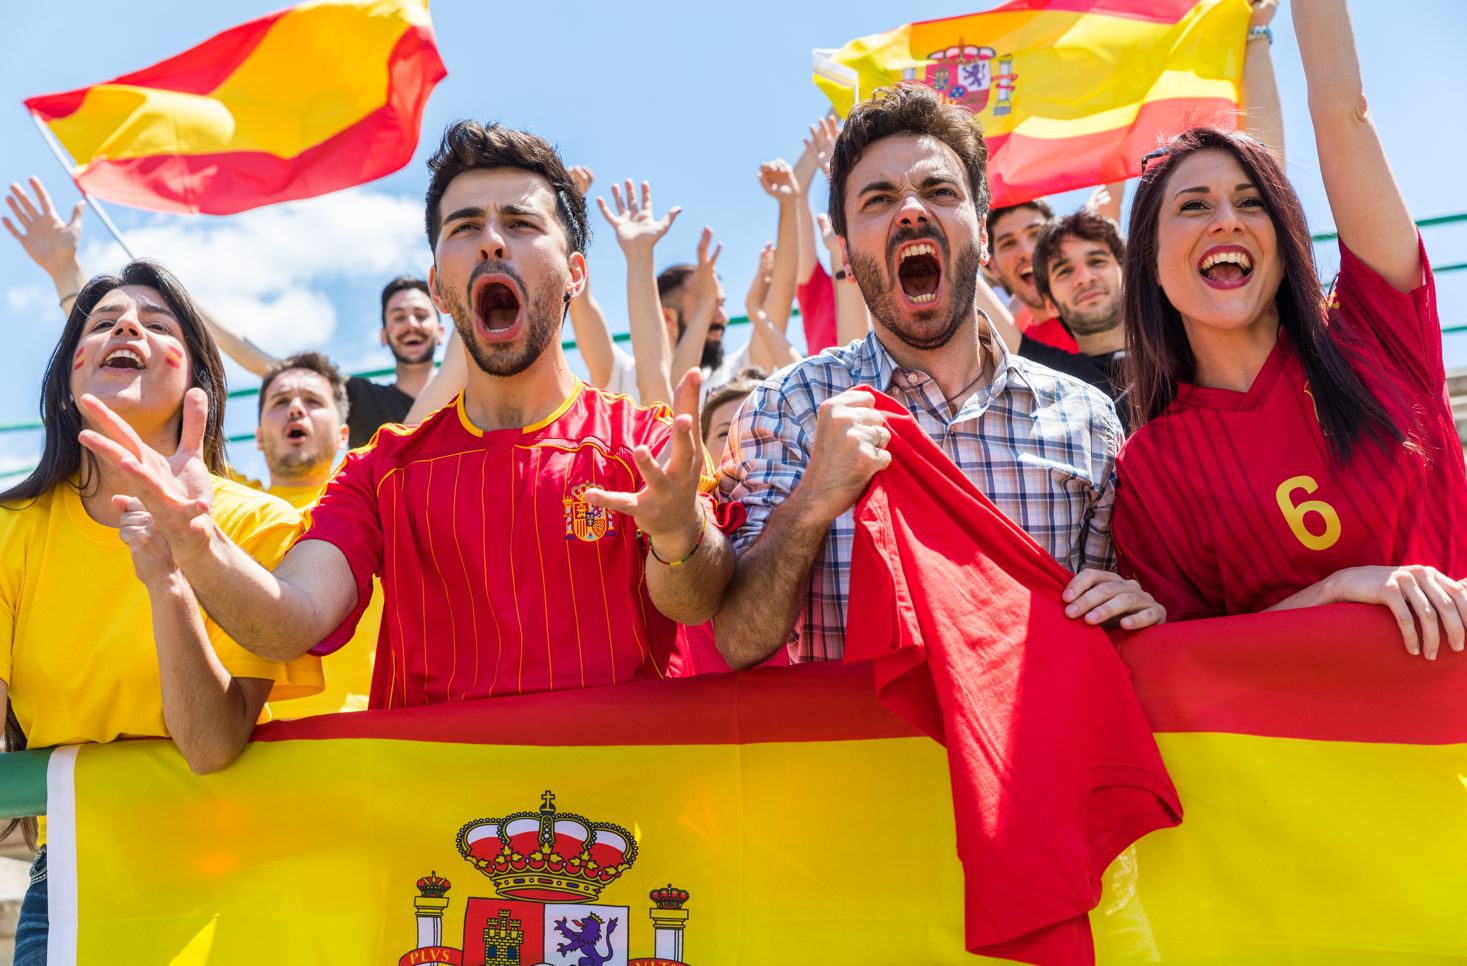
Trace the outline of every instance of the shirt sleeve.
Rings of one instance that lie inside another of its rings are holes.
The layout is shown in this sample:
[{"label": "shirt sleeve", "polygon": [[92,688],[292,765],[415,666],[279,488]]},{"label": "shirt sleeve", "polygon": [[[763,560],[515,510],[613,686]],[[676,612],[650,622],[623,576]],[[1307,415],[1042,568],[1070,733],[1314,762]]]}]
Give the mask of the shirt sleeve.
[{"label": "shirt sleeve", "polygon": [[320,655],[331,654],[350,640],[361,617],[371,600],[374,575],[381,574],[383,537],[381,511],[376,497],[378,450],[369,447],[350,453],[327,484],[318,503],[304,514],[304,532],[297,541],[321,540],[336,546],[347,560],[357,589],[357,602],[353,610],[340,625],[312,649],[312,653]]},{"label": "shirt sleeve", "polygon": [[[211,619],[205,619],[206,633],[223,666],[233,677],[266,679],[275,682],[268,699],[278,701],[320,693],[324,685],[319,659],[310,654],[282,663],[260,657],[242,647]],[[297,512],[282,501],[272,498],[258,498],[252,492],[247,511],[231,515],[226,530],[227,535],[254,560],[265,568],[273,570],[283,558],[300,532],[301,520]]]},{"label": "shirt sleeve", "polygon": [[760,385],[743,405],[731,427],[721,469],[721,486],[724,500],[742,504],[746,518],[732,537],[735,553],[743,553],[754,543],[773,509],[783,503],[798,484],[808,463],[810,435],[790,407],[789,396],[779,387]]},{"label": "shirt sleeve", "polygon": [[1331,322],[1346,340],[1358,340],[1376,343],[1396,367],[1418,381],[1421,387],[1434,395],[1440,392],[1445,378],[1442,336],[1433,275],[1419,232],[1417,240],[1423,271],[1422,283],[1410,292],[1399,291],[1355,255],[1342,241],[1340,247],[1341,266],[1327,304]]},{"label": "shirt sleeve", "polygon": [[807,345],[807,354],[814,355],[836,344],[838,338],[836,296],[833,281],[817,257],[810,279],[796,287],[796,295]]},{"label": "shirt sleeve", "polygon": [[1115,555],[1112,537],[1112,518],[1115,505],[1117,480],[1116,459],[1125,435],[1108,399],[1102,403],[1097,391],[1090,395],[1093,404],[1091,418],[1094,429],[1090,470],[1093,479],[1100,482],[1097,498],[1087,510],[1081,528],[1079,554],[1082,566],[1111,571],[1115,570]]}]

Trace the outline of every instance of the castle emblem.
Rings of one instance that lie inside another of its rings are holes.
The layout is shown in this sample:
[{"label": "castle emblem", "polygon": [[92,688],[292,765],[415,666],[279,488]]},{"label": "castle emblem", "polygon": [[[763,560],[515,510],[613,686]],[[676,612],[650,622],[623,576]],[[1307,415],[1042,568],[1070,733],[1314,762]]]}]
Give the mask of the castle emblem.
[{"label": "castle emblem", "polygon": [[489,879],[496,897],[469,897],[465,903],[461,947],[444,946],[443,920],[449,907],[451,883],[434,872],[417,880],[415,904],[418,946],[400,957],[399,966],[446,963],[456,966],[685,966],[682,950],[689,892],[669,885],[649,892],[653,955],[631,959],[629,949],[634,935],[630,907],[605,904],[601,896],[630,870],[638,855],[636,839],[623,827],[556,810],[554,792],[545,791],[540,809],[469,822],[460,829],[455,843],[461,856]]},{"label": "castle emblem", "polygon": [[565,536],[566,540],[575,539],[587,542],[594,542],[609,534],[616,534],[615,512],[591,505],[584,500],[586,490],[597,487],[594,483],[584,482],[571,487],[568,496],[563,499],[565,519]]},{"label": "castle emblem", "polygon": [[960,39],[957,44],[928,54],[925,68],[906,68],[903,80],[921,82],[977,114],[985,110],[993,92],[997,92],[993,112],[995,118],[1009,114],[1013,111],[1012,99],[1017,83],[1017,75],[1012,72],[1013,55],[997,56],[993,48],[967,44]]}]

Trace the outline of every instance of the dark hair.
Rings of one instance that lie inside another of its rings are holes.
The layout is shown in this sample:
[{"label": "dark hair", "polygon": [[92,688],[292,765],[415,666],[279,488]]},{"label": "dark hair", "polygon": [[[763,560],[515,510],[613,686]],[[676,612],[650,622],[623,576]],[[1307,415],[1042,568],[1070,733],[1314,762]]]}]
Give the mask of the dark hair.
[{"label": "dark hair", "polygon": [[1321,428],[1333,459],[1345,463],[1361,440],[1368,438],[1384,447],[1405,442],[1406,436],[1349,365],[1344,348],[1329,331],[1307,224],[1301,202],[1275,159],[1257,139],[1235,132],[1202,125],[1173,137],[1142,173],[1131,213],[1127,256],[1123,267],[1124,317],[1128,350],[1125,361],[1132,426],[1138,428],[1162,413],[1175,397],[1178,382],[1194,379],[1195,360],[1180,317],[1160,286],[1158,275],[1159,216],[1169,176],[1181,160],[1204,150],[1222,150],[1235,158],[1259,192],[1276,231],[1285,277],[1275,297],[1280,323],[1296,345],[1310,386]]},{"label": "dark hair", "polygon": [[869,100],[857,104],[849,113],[834,146],[830,163],[829,217],[836,235],[845,236],[847,228],[844,206],[847,180],[851,171],[871,144],[890,137],[927,135],[939,140],[953,150],[965,167],[970,190],[979,221],[983,221],[989,202],[989,189],[986,176],[987,148],[978,122],[967,109],[921,84],[907,83],[877,90]]},{"label": "dark hair", "polygon": [[556,214],[567,236],[569,251],[584,253],[590,239],[585,199],[552,144],[537,135],[504,127],[497,122],[486,126],[474,120],[457,120],[446,128],[439,147],[427,163],[431,175],[426,197],[426,228],[430,250],[435,250],[443,219],[439,207],[448,185],[461,173],[471,170],[509,167],[522,169],[543,177],[550,185],[556,197]]},{"label": "dark hair", "polygon": [[[70,388],[72,357],[90,314],[105,295],[122,286],[148,286],[158,291],[180,325],[190,360],[190,384],[204,390],[210,401],[204,436],[204,460],[210,472],[220,476],[227,472],[223,423],[227,389],[222,362],[215,343],[194,303],[178,280],[160,264],[138,260],[126,264],[118,275],[99,275],[91,278],[78,294],[43,375],[40,410],[43,432],[42,453],[36,468],[23,480],[0,493],[0,503],[6,504],[35,499],[58,486],[69,485],[85,466],[93,467],[95,458],[77,441],[84,424]],[[10,703],[4,728],[5,748],[12,751],[25,749],[28,744]],[[34,843],[36,829],[32,819],[21,824],[28,842]],[[0,831],[1,837],[17,825],[13,822]],[[5,507],[10,513],[24,509]],[[95,486],[96,473],[89,473]]]},{"label": "dark hair", "polygon": [[322,353],[311,351],[292,355],[274,365],[263,378],[258,395],[258,413],[262,414],[268,390],[273,381],[286,371],[299,369],[313,372],[322,376],[330,386],[334,402],[343,422],[349,417],[349,402],[346,380],[336,366]]},{"label": "dark hair", "polygon": [[686,284],[696,271],[696,266],[689,264],[676,264],[665,269],[658,275],[656,281],[659,299],[665,308],[668,297]]},{"label": "dark hair", "polygon": [[989,239],[990,245],[992,245],[995,226],[998,221],[1009,213],[1026,208],[1030,208],[1038,212],[1048,222],[1055,217],[1052,207],[1043,198],[1036,198],[1018,204],[991,209],[988,213],[985,225]]},{"label": "dark hair", "polygon": [[[387,320],[386,315],[389,302],[394,295],[405,290],[418,290],[428,297],[430,304],[432,303],[431,291],[426,280],[411,275],[401,275],[388,282],[381,292],[381,325],[386,328]],[[436,305],[434,306],[435,315],[437,313]]]},{"label": "dark hair", "polygon": [[710,434],[713,411],[732,400],[748,397],[768,376],[762,369],[750,367],[743,370],[733,379],[711,392],[702,404],[701,427],[702,435],[705,440]]},{"label": "dark hair", "polygon": [[1070,238],[1104,244],[1118,263],[1124,262],[1126,246],[1116,222],[1083,208],[1069,215],[1049,220],[1036,238],[1032,261],[1035,285],[1040,297],[1050,301],[1049,269],[1058,256],[1061,243]]}]

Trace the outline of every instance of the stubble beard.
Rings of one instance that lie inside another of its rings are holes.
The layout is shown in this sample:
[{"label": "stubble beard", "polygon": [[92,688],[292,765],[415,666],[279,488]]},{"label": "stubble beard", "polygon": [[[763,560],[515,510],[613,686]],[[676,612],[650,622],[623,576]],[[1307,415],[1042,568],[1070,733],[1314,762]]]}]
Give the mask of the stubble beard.
[{"label": "stubble beard", "polygon": [[[532,294],[517,272],[502,262],[483,262],[477,267],[465,287],[463,295],[448,299],[448,310],[464,346],[479,369],[488,375],[500,377],[516,376],[530,368],[540,357],[558,334],[567,307],[559,285],[546,285],[543,291]],[[484,345],[479,342],[475,318],[471,309],[471,293],[475,279],[484,274],[502,274],[514,280],[527,296],[525,344],[517,351],[510,345]]]},{"label": "stubble beard", "polygon": [[300,479],[324,475],[324,471],[330,468],[335,456],[335,451],[326,454],[307,450],[300,450],[281,452],[275,450],[271,445],[267,444],[265,448],[265,461],[273,481],[284,479]]},{"label": "stubble beard", "polygon": [[[890,277],[885,263],[869,255],[851,253],[852,271],[874,319],[885,330],[913,349],[928,350],[940,348],[948,343],[965,322],[974,317],[977,278],[981,262],[978,247],[969,244],[957,251],[954,264],[942,266],[943,281],[952,285],[947,323],[936,335],[924,336],[906,330],[898,320],[901,312],[898,292],[900,281]],[[930,321],[936,318],[937,309],[914,312],[917,321]],[[893,240],[893,247],[917,237],[936,237],[925,233],[919,236],[900,237]]]},{"label": "stubble beard", "polygon": [[1090,309],[1061,312],[1061,320],[1074,336],[1091,336],[1111,331],[1121,325],[1120,299],[1112,298],[1108,302]]}]

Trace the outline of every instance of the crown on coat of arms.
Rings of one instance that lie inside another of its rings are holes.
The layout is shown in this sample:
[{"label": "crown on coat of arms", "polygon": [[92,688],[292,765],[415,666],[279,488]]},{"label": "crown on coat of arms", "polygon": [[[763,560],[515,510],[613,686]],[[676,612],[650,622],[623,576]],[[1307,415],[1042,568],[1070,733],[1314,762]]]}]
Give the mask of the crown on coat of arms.
[{"label": "crown on coat of arms", "polygon": [[649,891],[649,898],[658,909],[681,909],[684,903],[688,901],[690,894],[685,890],[675,888],[670,885]]},{"label": "crown on coat of arms", "polygon": [[610,823],[592,822],[579,815],[556,811],[553,792],[545,791],[540,810],[515,813],[503,818],[485,818],[468,823],[458,832],[457,843],[461,855],[491,880],[499,897],[539,902],[593,902],[604,888],[629,869],[637,857],[636,839],[626,830]]},{"label": "crown on coat of arms", "polygon": [[441,898],[452,886],[448,879],[438,876],[433,872],[417,880],[417,887],[423,897]]}]

